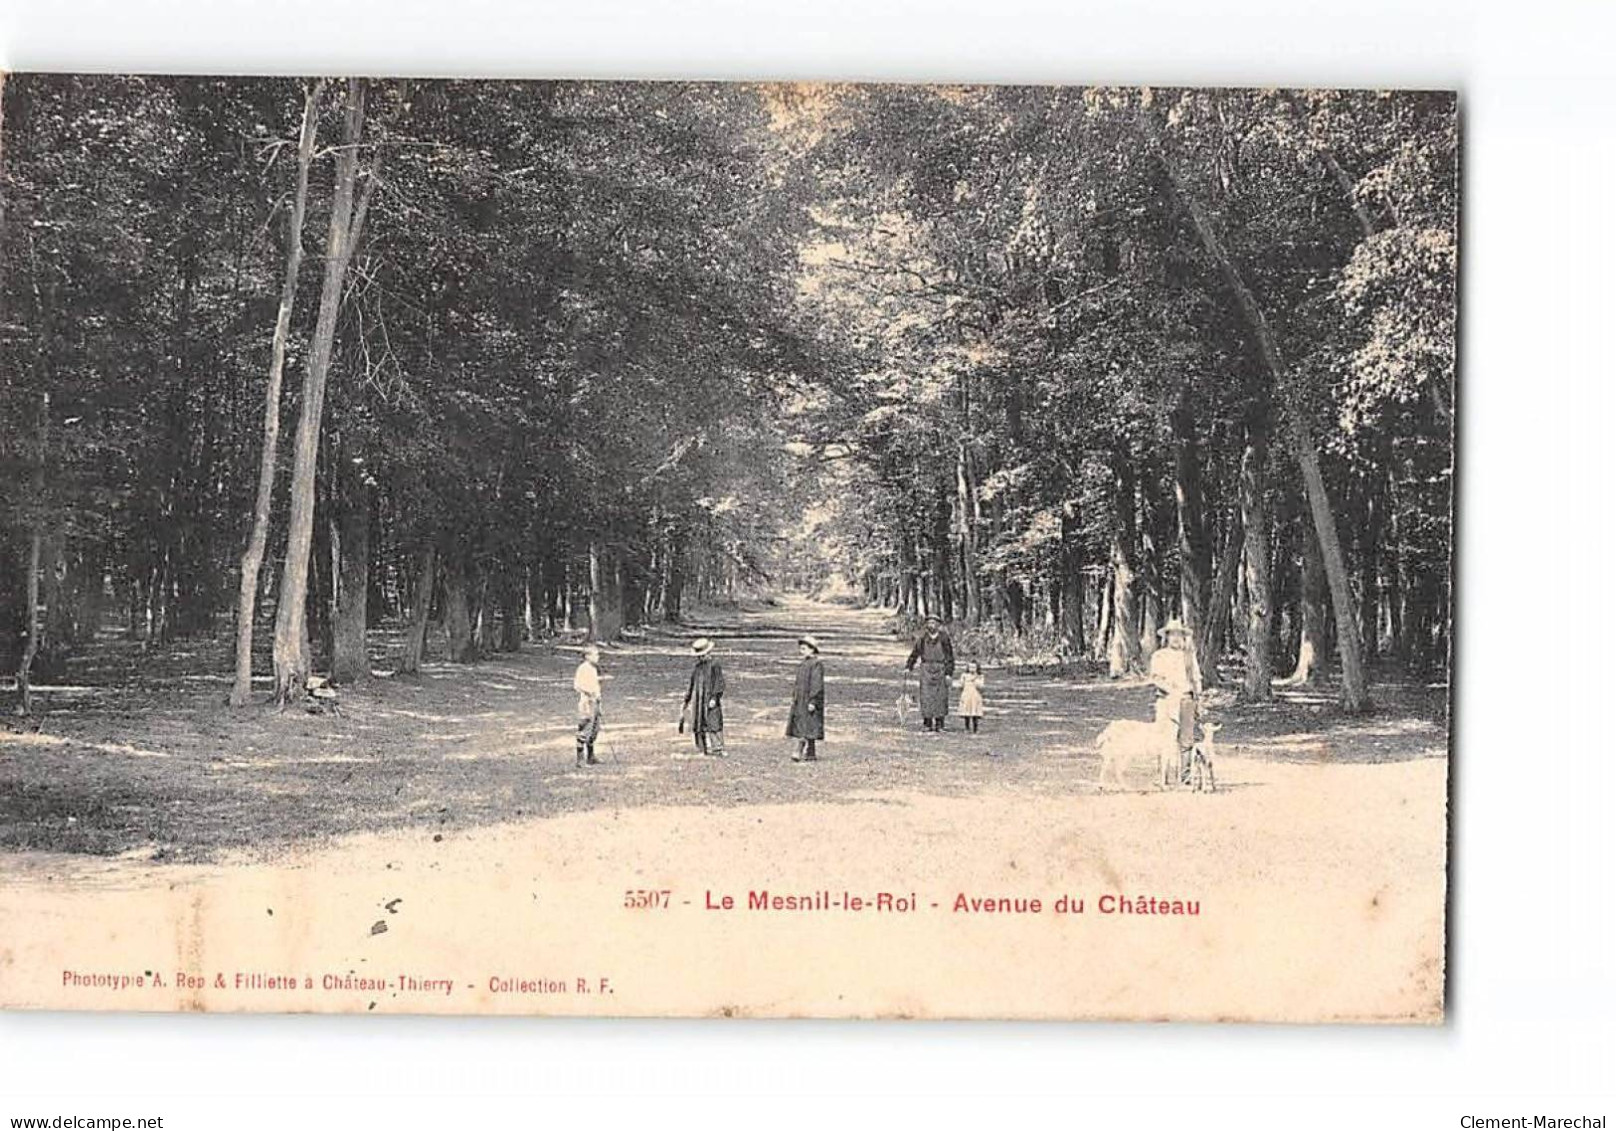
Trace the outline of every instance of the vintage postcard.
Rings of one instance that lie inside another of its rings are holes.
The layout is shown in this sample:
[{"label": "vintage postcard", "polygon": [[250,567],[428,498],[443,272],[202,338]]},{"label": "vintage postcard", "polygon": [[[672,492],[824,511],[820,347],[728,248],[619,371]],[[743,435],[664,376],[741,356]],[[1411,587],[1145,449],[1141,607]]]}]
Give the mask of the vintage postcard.
[{"label": "vintage postcard", "polygon": [[1457,99],[1448,92],[292,79],[13,74],[0,103],[0,1005],[43,1009],[1439,1023],[1444,1015],[1458,184]]}]

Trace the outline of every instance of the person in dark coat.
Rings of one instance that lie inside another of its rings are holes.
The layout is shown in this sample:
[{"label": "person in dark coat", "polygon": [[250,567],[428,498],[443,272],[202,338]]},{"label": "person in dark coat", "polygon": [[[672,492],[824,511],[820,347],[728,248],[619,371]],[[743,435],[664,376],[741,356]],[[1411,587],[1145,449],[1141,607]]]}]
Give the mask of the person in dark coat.
[{"label": "person in dark coat", "polygon": [[810,635],[803,635],[798,642],[801,659],[796,671],[790,715],[786,732],[787,737],[798,739],[798,748],[792,759],[796,762],[817,761],[816,742],[824,738],[824,673],[817,640]]},{"label": "person in dark coat", "polygon": [[697,749],[705,756],[725,757],[722,701],[726,688],[722,667],[713,655],[714,643],[704,636],[693,642],[692,651],[696,658],[684,700],[681,725],[689,724]]},{"label": "person in dark coat", "polygon": [[923,631],[917,640],[907,660],[906,670],[913,671],[918,663],[920,670],[919,712],[923,720],[923,728],[928,731],[942,731],[949,707],[949,682],[954,672],[955,663],[952,642],[937,616],[927,616]]}]

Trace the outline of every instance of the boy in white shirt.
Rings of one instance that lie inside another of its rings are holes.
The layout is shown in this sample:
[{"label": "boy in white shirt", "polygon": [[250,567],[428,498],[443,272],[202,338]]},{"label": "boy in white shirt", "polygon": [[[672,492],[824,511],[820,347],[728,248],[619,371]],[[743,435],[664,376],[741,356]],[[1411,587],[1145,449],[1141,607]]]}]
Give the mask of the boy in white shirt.
[{"label": "boy in white shirt", "polygon": [[593,748],[602,725],[601,706],[601,683],[598,665],[601,653],[597,645],[589,644],[583,651],[583,659],[575,671],[573,687],[578,694],[578,717],[575,766],[579,767],[599,764]]}]

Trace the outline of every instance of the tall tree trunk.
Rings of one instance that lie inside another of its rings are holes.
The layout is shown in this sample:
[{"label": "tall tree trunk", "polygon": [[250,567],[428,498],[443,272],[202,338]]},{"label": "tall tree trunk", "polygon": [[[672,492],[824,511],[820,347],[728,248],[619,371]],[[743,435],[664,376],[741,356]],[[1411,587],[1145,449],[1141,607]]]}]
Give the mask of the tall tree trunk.
[{"label": "tall tree trunk", "polygon": [[1241,698],[1250,702],[1265,702],[1271,699],[1273,673],[1271,653],[1272,611],[1269,553],[1269,521],[1266,494],[1267,437],[1261,424],[1248,423],[1247,445],[1242,459],[1240,479],[1240,497],[1244,535],[1245,577],[1247,592],[1247,640],[1245,675]]},{"label": "tall tree trunk", "polygon": [[[1195,413],[1187,384],[1180,389],[1171,414],[1175,461],[1175,493],[1178,521],[1181,615],[1192,641],[1198,642],[1204,637],[1210,593],[1211,547],[1205,512],[1200,450]],[[1197,650],[1203,683],[1215,682],[1216,652]]]},{"label": "tall tree trunk", "polygon": [[[40,389],[36,425],[36,443],[29,491],[32,514],[27,552],[21,564],[24,570],[23,597],[25,604],[22,621],[26,635],[20,653],[17,672],[18,695],[17,714],[30,714],[32,709],[31,676],[34,661],[39,651],[41,624],[39,613],[40,577],[48,511],[44,500],[48,455],[50,412],[51,408],[49,360],[49,313],[44,302],[35,242],[31,232],[28,237],[32,296],[35,316],[34,377]],[[0,198],[0,210],[5,206]]]},{"label": "tall tree trunk", "polygon": [[50,393],[41,391],[36,426],[36,449],[31,480],[30,502],[34,515],[29,535],[28,550],[23,562],[25,576],[23,588],[25,605],[23,621],[26,633],[17,671],[18,700],[16,710],[18,714],[26,715],[32,712],[31,671],[39,649],[41,632],[40,605],[40,577],[47,510],[44,499],[45,475],[48,447],[50,408]]},{"label": "tall tree trunk", "polygon": [[1126,452],[1118,450],[1113,459],[1114,495],[1114,515],[1111,546],[1112,594],[1111,638],[1108,649],[1109,675],[1114,678],[1140,670],[1137,606],[1134,588],[1136,527],[1134,511],[1134,476],[1131,458]]},{"label": "tall tree trunk", "polygon": [[504,563],[501,568],[499,651],[516,652],[520,650],[523,637],[526,584],[520,564]]},{"label": "tall tree trunk", "polygon": [[613,642],[620,636],[623,625],[623,600],[621,567],[615,553],[593,541],[589,548],[590,582],[589,621],[589,639],[600,642]]},{"label": "tall tree trunk", "polygon": [[1287,525],[1283,502],[1273,491],[1271,478],[1269,484],[1270,500],[1269,523],[1272,660],[1277,680],[1280,667],[1290,670],[1290,659],[1295,657],[1299,640],[1299,625],[1301,581],[1297,555],[1293,552],[1284,532]]},{"label": "tall tree trunk", "polygon": [[1409,636],[1406,628],[1409,597],[1413,590],[1408,548],[1404,536],[1404,523],[1400,514],[1399,494],[1396,475],[1388,468],[1387,481],[1387,498],[1388,540],[1392,559],[1387,572],[1389,629],[1393,654],[1402,662],[1407,661]]},{"label": "tall tree trunk", "polygon": [[1097,595],[1097,621],[1093,641],[1092,659],[1103,662],[1108,657],[1113,617],[1115,586],[1108,566],[1102,586]]},{"label": "tall tree trunk", "polygon": [[[989,571],[989,600],[992,616],[1001,628],[1007,626],[1011,619],[1011,610],[1006,586],[1007,575],[1003,567]],[[990,532],[988,542],[990,546],[998,544],[1003,531],[1004,497],[1003,491],[992,495],[988,519]]]},{"label": "tall tree trunk", "polygon": [[1379,655],[1381,588],[1379,561],[1385,537],[1385,469],[1392,456],[1389,443],[1378,444],[1373,464],[1360,479],[1362,506],[1358,553],[1360,617],[1359,629],[1366,659],[1372,661]]},{"label": "tall tree trunk", "polygon": [[1325,666],[1325,592],[1326,586],[1322,556],[1312,524],[1304,520],[1302,524],[1302,574],[1300,600],[1300,639],[1295,669],[1284,681],[1287,685],[1306,686],[1314,682]]},{"label": "tall tree trunk", "polygon": [[317,104],[324,87],[323,79],[307,90],[297,152],[296,181],[286,237],[286,260],[272,344],[270,368],[266,387],[257,491],[249,540],[242,557],[238,591],[235,674],[230,700],[233,706],[243,706],[250,700],[254,625],[259,577],[267,545],[277,457],[284,364],[303,253],[303,236],[309,174],[317,128]]},{"label": "tall tree trunk", "polygon": [[899,578],[899,608],[905,615],[916,616],[918,609],[918,595],[911,546],[907,531],[899,531],[897,539]]},{"label": "tall tree trunk", "polygon": [[1356,630],[1357,619],[1343,555],[1312,436],[1305,423],[1294,413],[1287,413],[1291,445],[1301,468],[1331,595],[1341,667],[1343,706],[1353,714],[1368,708],[1368,697],[1361,649]]},{"label": "tall tree trunk", "polygon": [[543,561],[543,573],[546,605],[545,610],[545,628],[552,632],[559,632],[567,627],[568,601],[567,554],[559,539],[554,539],[547,544]]},{"label": "tall tree trunk", "polygon": [[1428,676],[1447,662],[1446,639],[1443,624],[1446,612],[1441,570],[1427,567],[1418,570],[1415,574],[1417,619],[1412,658],[1413,670],[1423,676]]},{"label": "tall tree trunk", "polygon": [[355,202],[358,173],[358,151],[364,124],[363,88],[357,79],[348,80],[342,141],[335,159],[334,190],[327,238],[326,265],[317,320],[310,350],[294,452],[288,543],[278,603],[274,644],[275,700],[283,704],[302,695],[308,674],[306,606],[315,503],[315,476],[325,392],[334,345],[336,325],[349,263],[361,232],[377,178],[375,167]]},{"label": "tall tree trunk", "polygon": [[685,550],[682,533],[676,532],[670,536],[666,552],[666,579],[664,601],[664,616],[669,622],[680,623],[683,615],[683,597],[685,586]]},{"label": "tall tree trunk", "polygon": [[332,616],[336,594],[339,589],[338,566],[340,559],[341,536],[332,502],[329,477],[316,470],[316,506],[311,551],[311,561],[306,608],[307,639],[319,642],[312,655],[316,659],[323,658],[328,666],[333,652],[333,625]]},{"label": "tall tree trunk", "polygon": [[956,477],[955,505],[960,519],[960,569],[965,621],[971,625],[980,625],[984,617],[980,570],[980,538],[981,506],[978,470],[973,452],[974,434],[972,421],[974,406],[971,375],[967,372],[961,376],[959,391],[960,421],[956,454]]},{"label": "tall tree trunk", "polygon": [[620,558],[622,579],[621,585],[623,622],[626,628],[633,628],[643,623],[641,616],[644,604],[640,555],[631,550],[628,554]]},{"label": "tall tree trunk", "polygon": [[1158,647],[1163,620],[1162,573],[1156,537],[1159,492],[1155,488],[1152,474],[1148,466],[1139,477],[1140,529],[1139,573],[1143,591],[1142,622],[1139,635],[1141,669],[1148,670],[1150,660]]},{"label": "tall tree trunk", "polygon": [[165,551],[152,564],[148,583],[146,587],[146,641],[148,646],[166,644],[167,634],[165,618],[167,604],[165,596],[168,577],[168,556]]},{"label": "tall tree trunk", "polygon": [[371,506],[363,476],[350,461],[342,461],[343,470],[339,472],[339,482],[347,486],[337,503],[341,508],[340,530],[337,575],[338,587],[334,597],[331,668],[333,682],[351,683],[371,678],[367,638],[368,622]]},{"label": "tall tree trunk", "polygon": [[950,530],[950,508],[946,491],[940,495],[935,511],[932,538],[932,552],[933,570],[937,593],[939,614],[945,622],[952,622],[955,616],[952,571],[950,565],[952,542]]},{"label": "tall tree trunk", "polygon": [[464,550],[457,547],[445,555],[443,620],[447,646],[447,659],[454,663],[470,663],[476,660],[477,654],[472,615],[470,585],[464,561]]},{"label": "tall tree trunk", "polygon": [[980,515],[980,504],[973,460],[963,439],[958,447],[957,462],[957,491],[961,522],[961,552],[965,599],[965,619],[972,626],[982,623],[983,616],[978,559],[977,532]]},{"label": "tall tree trunk", "polygon": [[486,655],[494,650],[490,642],[490,632],[492,616],[488,599],[489,587],[498,563],[489,563],[479,574],[471,601],[470,613],[473,653],[478,657]]},{"label": "tall tree trunk", "polygon": [[1223,651],[1235,587],[1240,573],[1240,564],[1244,543],[1238,509],[1231,518],[1211,586],[1211,596],[1202,632],[1195,639],[1198,663],[1203,672],[1203,686],[1214,686],[1217,678],[1217,661]]},{"label": "tall tree trunk", "polygon": [[1141,111],[1140,120],[1162,168],[1187,212],[1206,251],[1217,265],[1252,332],[1275,392],[1290,399],[1283,412],[1290,448],[1299,465],[1325,565],[1334,610],[1341,664],[1343,705],[1348,712],[1357,713],[1369,705],[1361,649],[1356,630],[1358,620],[1332,508],[1325,487],[1316,445],[1304,414],[1305,409],[1288,385],[1288,373],[1266,318],[1246,284],[1242,274],[1218,238],[1208,216],[1186,187],[1163,149],[1156,128],[1147,111]]},{"label": "tall tree trunk", "polygon": [[1074,504],[1069,504],[1064,510],[1062,518],[1062,535],[1058,628],[1066,653],[1072,656],[1081,656],[1085,650],[1084,627],[1085,602],[1082,553],[1077,512]]},{"label": "tall tree trunk", "polygon": [[528,563],[524,574],[523,587],[524,604],[523,609],[523,627],[526,639],[536,641],[542,639],[544,627],[542,620],[542,611],[547,607],[542,578],[542,562],[536,557]]},{"label": "tall tree trunk", "polygon": [[424,657],[426,638],[436,580],[436,546],[429,542],[419,552],[413,590],[413,598],[400,667],[401,672],[407,674],[417,673]]},{"label": "tall tree trunk", "polygon": [[[97,543],[70,553],[64,537],[58,536],[47,541],[46,552],[42,557],[43,579],[54,579],[43,599],[48,615],[42,639],[56,642],[68,653],[76,652],[93,640],[103,618],[107,552],[105,546]],[[61,561],[61,569],[54,569],[50,564],[53,559]]]},{"label": "tall tree trunk", "polygon": [[[195,290],[199,268],[199,236],[188,226],[175,244],[178,289],[169,348],[174,370],[166,403],[167,427],[161,461],[163,472],[154,535],[159,546],[163,569],[162,584],[157,587],[157,639],[164,644],[183,631],[179,597],[184,585],[189,532],[184,514],[187,458],[191,444],[189,430],[197,415],[189,403],[191,364],[190,346]],[[188,203],[192,184],[182,180],[181,213],[189,213]]]},{"label": "tall tree trunk", "polygon": [[25,635],[16,676],[18,692],[17,713],[24,715],[32,712],[31,674],[35,659],[38,654],[41,623],[38,609],[40,597],[40,576],[43,537],[42,520],[35,520],[30,532],[27,552],[22,556],[25,575],[24,593],[25,605],[24,615]]}]

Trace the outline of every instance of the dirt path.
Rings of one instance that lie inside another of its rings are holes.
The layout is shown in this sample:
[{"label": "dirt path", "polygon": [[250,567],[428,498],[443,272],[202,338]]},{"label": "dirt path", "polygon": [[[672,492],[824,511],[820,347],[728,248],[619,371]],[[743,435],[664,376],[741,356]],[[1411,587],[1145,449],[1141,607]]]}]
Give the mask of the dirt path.
[{"label": "dirt path", "polygon": [[[432,667],[418,683],[386,679],[345,695],[340,716],[230,716],[206,685],[161,715],[87,711],[51,717],[41,735],[0,735],[0,783],[47,812],[34,834],[55,849],[85,824],[119,855],[38,851],[0,855],[0,998],[11,1003],[155,1008],[682,1013],[710,1012],[1431,1019],[1441,1010],[1446,773],[1441,726],[1415,715],[1387,714],[1348,725],[1301,701],[1228,718],[1219,794],[1096,795],[1093,738],[1110,717],[1144,717],[1150,697],[1142,686],[990,672],[984,733],[928,735],[895,719],[905,648],[873,613],[791,601],[721,616],[608,651],[606,765],[580,772],[571,765],[571,649],[536,649],[469,668]],[[731,758],[695,761],[674,729],[693,634],[714,635],[728,673]],[[824,642],[828,687],[826,762],[794,766],[782,735],[797,633],[807,628]],[[912,896],[918,906],[902,913],[745,912],[749,892]],[[167,986],[139,991],[62,985],[65,970],[163,972]],[[1193,918],[1100,914],[1106,894],[1196,901]],[[1039,914],[983,915],[953,910],[957,896],[1041,898]],[[236,973],[309,976],[314,988],[241,989]],[[626,892],[669,891],[665,909],[628,910]],[[572,990],[500,990],[500,980],[532,975]],[[1059,896],[1086,901],[1083,915],[1053,913]],[[207,985],[181,993],[172,978],[200,971]],[[158,837],[115,846],[148,821]],[[605,976],[614,994],[576,992]],[[743,910],[707,910],[727,893]]]},{"label": "dirt path", "polygon": [[[261,858],[301,843],[364,831],[428,827],[441,830],[602,808],[846,801],[879,790],[912,789],[944,796],[967,796],[994,785],[1065,798],[1092,790],[1097,769],[1093,739],[1112,717],[1148,718],[1150,692],[1140,684],[988,671],[988,713],[981,734],[924,734],[914,720],[900,727],[893,704],[904,685],[905,643],[888,634],[882,614],[796,600],[708,615],[676,632],[660,632],[609,650],[604,661],[607,727],[601,750],[607,764],[587,773],[573,770],[571,678],[577,647],[544,645],[470,666],[429,664],[419,679],[380,679],[344,692],[338,716],[222,709],[229,669],[191,673],[148,688],[128,683],[61,697],[70,706],[47,715],[40,733],[0,733],[0,847],[197,860],[230,850]],[[1436,721],[1402,713],[1349,723],[1302,703],[1228,719],[1220,739],[1226,755],[1318,762],[1373,762],[1440,755],[1446,740]],[[673,758],[692,749],[675,725],[689,669],[688,641],[701,633],[715,637],[727,675],[728,759],[686,761]],[[819,766],[792,766],[783,735],[798,633],[815,632],[826,651],[828,737]]]}]

